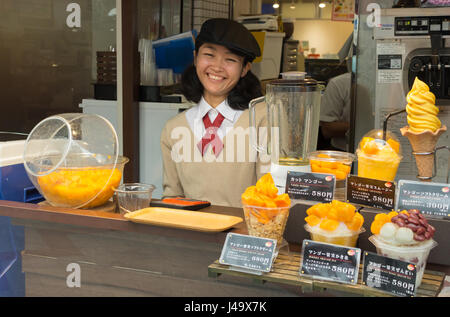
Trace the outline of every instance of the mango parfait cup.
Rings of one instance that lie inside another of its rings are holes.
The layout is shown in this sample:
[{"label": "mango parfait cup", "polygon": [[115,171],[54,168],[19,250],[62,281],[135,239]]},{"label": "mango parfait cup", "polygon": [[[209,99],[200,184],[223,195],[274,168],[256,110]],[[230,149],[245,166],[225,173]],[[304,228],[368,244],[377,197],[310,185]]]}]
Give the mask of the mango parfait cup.
[{"label": "mango parfait cup", "polygon": [[421,283],[426,265],[428,257],[430,252],[437,244],[433,239],[427,240],[415,245],[397,245],[386,242],[382,238],[377,235],[372,235],[369,240],[376,248],[378,254],[387,257],[407,262],[412,263],[416,266],[416,287],[419,287]]},{"label": "mango parfait cup", "polygon": [[243,205],[245,219],[248,230],[248,234],[251,236],[267,238],[277,240],[277,247],[281,246],[283,241],[283,236],[289,213],[290,207],[264,207],[247,205]]},{"label": "mango parfait cup", "polygon": [[361,233],[365,232],[365,230],[362,226],[358,231],[350,231],[346,233],[338,232],[330,232],[322,229],[317,226],[312,227],[308,224],[305,224],[304,227],[306,231],[310,233],[311,240],[315,241],[351,247],[356,247],[357,242],[358,238]]}]

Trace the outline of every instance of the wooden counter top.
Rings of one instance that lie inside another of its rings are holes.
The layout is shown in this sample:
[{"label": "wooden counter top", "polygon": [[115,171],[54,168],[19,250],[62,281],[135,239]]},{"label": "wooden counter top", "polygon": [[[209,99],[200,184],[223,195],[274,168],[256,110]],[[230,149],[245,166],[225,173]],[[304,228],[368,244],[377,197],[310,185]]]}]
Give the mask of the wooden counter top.
[{"label": "wooden counter top", "polygon": [[[215,242],[223,243],[227,232],[233,232],[243,234],[247,234],[248,232],[244,221],[236,225],[232,228],[223,232],[215,232],[211,233],[164,227],[141,224],[131,222],[125,219],[118,213],[93,210],[76,209],[55,207],[47,205],[33,204],[2,200],[0,200],[0,216],[7,216],[13,218],[63,224],[92,228],[123,231],[141,233],[160,234],[168,236]],[[197,212],[206,212],[236,216],[243,218],[243,213],[242,209],[229,207],[217,206],[210,206]]]},{"label": "wooden counter top", "polygon": [[[217,281],[208,277],[207,268],[220,257],[220,252],[228,232],[247,234],[248,232],[244,221],[227,231],[210,233],[141,224],[128,221],[119,214],[105,211],[73,209],[0,200],[0,216],[9,216],[14,224],[25,227],[25,248],[21,252],[23,265],[22,269],[26,274],[27,296],[73,296],[103,296],[103,294],[123,295],[184,296],[203,296],[207,295],[226,296],[230,294],[262,296],[292,296],[301,295],[296,287],[290,289],[285,285],[271,284],[255,288],[251,281],[235,280],[229,277],[218,286]],[[301,245],[297,239],[289,239],[289,232],[301,232],[297,218],[302,220],[304,209],[301,205],[292,208],[292,217],[290,225],[286,229],[286,238],[289,242],[291,252],[301,252]],[[67,273],[64,267],[73,262],[79,263],[83,274],[83,287],[79,289],[71,289],[66,286]],[[243,209],[218,206],[210,206],[197,212],[208,212],[243,217]],[[437,270],[449,274],[450,267],[446,266],[435,267],[429,264],[426,269]]]}]

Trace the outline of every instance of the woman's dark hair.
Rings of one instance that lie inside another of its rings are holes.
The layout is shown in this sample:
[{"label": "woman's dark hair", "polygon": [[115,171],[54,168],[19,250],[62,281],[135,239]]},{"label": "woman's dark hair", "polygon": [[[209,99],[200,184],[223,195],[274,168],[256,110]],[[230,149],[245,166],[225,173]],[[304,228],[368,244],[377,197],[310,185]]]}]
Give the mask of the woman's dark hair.
[{"label": "woman's dark hair", "polygon": [[[238,82],[228,95],[227,100],[230,107],[236,110],[243,110],[248,109],[248,104],[253,99],[262,96],[262,91],[261,84],[258,78],[249,70],[245,76],[240,78]],[[204,88],[197,75],[197,73],[194,65],[192,64],[183,72],[181,80],[181,91],[186,98],[190,101],[197,103],[201,100]],[[241,53],[231,49],[231,51],[237,55],[244,57],[243,65],[245,66],[251,59]],[[201,45],[200,43],[196,48],[196,53],[198,53],[198,49]]]}]

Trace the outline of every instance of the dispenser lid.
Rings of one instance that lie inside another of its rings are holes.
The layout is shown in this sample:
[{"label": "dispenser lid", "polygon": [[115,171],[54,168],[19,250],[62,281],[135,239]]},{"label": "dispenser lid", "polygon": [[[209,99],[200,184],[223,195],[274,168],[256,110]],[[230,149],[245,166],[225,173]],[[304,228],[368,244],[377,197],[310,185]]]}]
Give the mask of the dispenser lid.
[{"label": "dispenser lid", "polygon": [[49,174],[57,169],[61,167],[68,168],[82,168],[88,166],[97,166],[110,165],[115,166],[118,158],[119,150],[118,138],[115,129],[109,121],[99,115],[78,113],[66,113],[52,116],[45,119],[36,125],[30,133],[26,141],[23,156],[25,169],[30,174],[37,177]]},{"label": "dispenser lid", "polygon": [[287,71],[289,72],[285,72],[281,73],[282,79],[287,79],[296,80],[303,79],[305,78],[307,73],[306,72],[292,71]]}]

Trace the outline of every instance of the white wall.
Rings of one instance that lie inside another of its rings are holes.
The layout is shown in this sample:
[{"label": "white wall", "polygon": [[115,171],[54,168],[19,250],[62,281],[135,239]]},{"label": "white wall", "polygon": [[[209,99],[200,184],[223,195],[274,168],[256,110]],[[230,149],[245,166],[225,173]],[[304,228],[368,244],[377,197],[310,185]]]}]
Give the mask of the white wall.
[{"label": "white wall", "polygon": [[233,0],[233,18],[235,19],[240,16],[243,15],[256,15],[261,14],[261,10],[262,0]]},{"label": "white wall", "polygon": [[282,15],[283,19],[288,19],[294,21],[294,31],[291,39],[302,41],[309,40],[309,48],[316,48],[316,53],[321,54],[336,54],[345,42],[348,37],[353,31],[353,25],[351,22],[331,21],[331,5],[327,5],[324,9],[320,9],[320,11],[316,11],[315,5],[311,3],[302,3],[296,2],[296,9],[290,9],[290,4],[282,4]]},{"label": "white wall", "polygon": [[348,22],[339,22],[328,20],[307,20],[303,21],[294,21],[294,31],[291,39],[302,41],[309,40],[309,48],[316,48],[316,54],[321,54],[321,56],[325,54],[336,54],[341,48],[350,34],[353,32],[353,24]]}]

